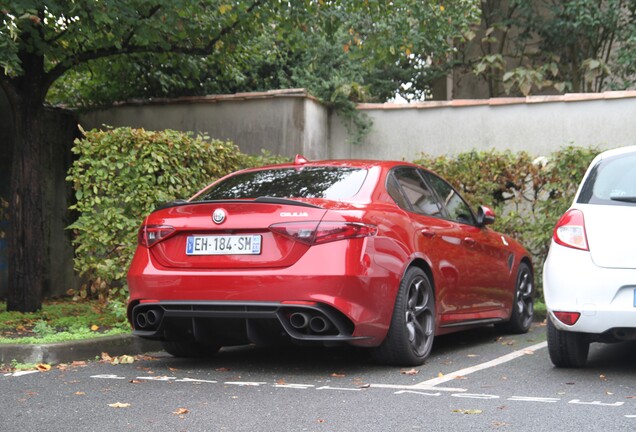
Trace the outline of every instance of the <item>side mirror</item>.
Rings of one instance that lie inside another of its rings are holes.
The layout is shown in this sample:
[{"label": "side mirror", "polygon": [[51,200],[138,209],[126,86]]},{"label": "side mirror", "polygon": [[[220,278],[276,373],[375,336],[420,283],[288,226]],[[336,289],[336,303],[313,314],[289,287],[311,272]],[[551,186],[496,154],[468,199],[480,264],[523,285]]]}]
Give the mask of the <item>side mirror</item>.
[{"label": "side mirror", "polygon": [[490,208],[486,206],[479,206],[477,213],[477,223],[480,228],[486,225],[493,224],[496,219],[494,211]]}]

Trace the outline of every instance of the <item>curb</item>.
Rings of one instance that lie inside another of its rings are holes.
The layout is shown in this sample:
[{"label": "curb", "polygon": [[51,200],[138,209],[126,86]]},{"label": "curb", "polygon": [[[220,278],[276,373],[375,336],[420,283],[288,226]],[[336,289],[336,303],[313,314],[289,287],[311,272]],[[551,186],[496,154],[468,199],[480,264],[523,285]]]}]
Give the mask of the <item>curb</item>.
[{"label": "curb", "polygon": [[140,338],[132,335],[118,335],[99,338],[47,344],[0,344],[0,364],[8,364],[14,361],[25,364],[36,364],[41,363],[50,364],[69,363],[75,361],[95,359],[105,352],[111,356],[130,355],[135,355],[147,352],[161,351],[162,347],[159,342]]}]

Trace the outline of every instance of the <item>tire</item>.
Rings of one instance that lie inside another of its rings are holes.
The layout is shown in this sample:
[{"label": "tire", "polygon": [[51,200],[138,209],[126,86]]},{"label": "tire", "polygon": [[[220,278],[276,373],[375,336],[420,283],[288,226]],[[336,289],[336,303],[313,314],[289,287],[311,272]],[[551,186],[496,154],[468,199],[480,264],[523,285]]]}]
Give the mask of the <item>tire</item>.
[{"label": "tire", "polygon": [[552,322],[551,318],[547,318],[547,338],[549,355],[554,366],[562,368],[580,368],[585,366],[587,360],[590,342],[586,334],[558,330]]},{"label": "tire", "polygon": [[219,345],[206,345],[191,341],[162,341],[163,349],[174,357],[197,358],[206,357],[210,357],[216,354],[221,348]]},{"label": "tire", "polygon": [[515,293],[510,320],[504,323],[500,323],[495,326],[498,331],[514,334],[520,334],[528,332],[533,320],[534,304],[534,281],[532,269],[525,263],[520,263],[518,271],[515,286]]},{"label": "tire", "polygon": [[435,300],[433,288],[427,275],[419,268],[413,267],[408,269],[400,284],[396,299],[390,327],[387,336],[381,345],[374,349],[374,357],[379,363],[399,366],[417,366],[423,364],[432,349],[435,330]]}]

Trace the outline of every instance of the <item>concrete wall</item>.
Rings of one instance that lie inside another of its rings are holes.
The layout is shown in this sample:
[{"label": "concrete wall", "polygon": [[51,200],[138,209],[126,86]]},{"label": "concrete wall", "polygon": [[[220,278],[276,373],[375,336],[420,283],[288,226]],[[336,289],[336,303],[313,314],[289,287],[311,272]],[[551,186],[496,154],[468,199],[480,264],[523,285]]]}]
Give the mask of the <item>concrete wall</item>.
[{"label": "concrete wall", "polygon": [[212,139],[231,140],[238,145],[243,152],[257,154],[264,148],[274,154],[289,155],[304,154],[308,157],[318,159],[327,157],[325,144],[328,131],[326,110],[303,90],[286,90],[222,96],[196,97],[165,101],[157,101],[147,104],[127,104],[108,109],[95,111],[81,116],[80,123],[84,129],[99,128],[103,125],[136,127],[152,130],[170,129],[208,133]]},{"label": "concrete wall", "polygon": [[413,160],[423,152],[435,155],[452,155],[471,150],[486,150],[490,149],[518,151],[524,150],[534,155],[546,155],[566,145],[606,148],[636,144],[636,91],[614,92],[557,96],[533,96],[525,98],[503,98],[480,100],[435,101],[410,104],[361,104],[358,108],[374,122],[371,131],[360,144],[352,144],[347,129],[338,115],[331,112],[302,90],[284,90],[270,92],[182,99],[154,102],[144,105],[127,104],[83,115],[79,121],[84,128],[99,127],[103,124],[158,129],[168,128],[204,132],[215,138],[233,140],[244,152],[259,153],[263,148],[275,154],[291,156],[300,153],[311,159],[338,158],[400,159]]},{"label": "concrete wall", "polygon": [[347,139],[347,130],[339,120],[332,123],[330,154],[333,158],[415,159],[422,151],[434,155],[452,155],[474,149],[479,150],[495,149],[499,150],[526,151],[537,156],[546,155],[566,145],[575,145],[584,147],[595,146],[603,149],[636,144],[636,91],[608,93],[481,100],[461,100],[403,105],[391,104],[360,104],[360,109],[372,119],[374,124],[371,132],[360,145],[342,145]]}]

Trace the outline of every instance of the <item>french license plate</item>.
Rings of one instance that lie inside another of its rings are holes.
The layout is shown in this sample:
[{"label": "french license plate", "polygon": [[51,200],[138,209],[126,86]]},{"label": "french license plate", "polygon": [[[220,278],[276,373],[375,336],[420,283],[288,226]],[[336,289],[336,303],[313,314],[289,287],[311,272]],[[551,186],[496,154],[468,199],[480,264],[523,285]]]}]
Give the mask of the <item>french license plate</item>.
[{"label": "french license plate", "polygon": [[191,236],[187,237],[186,252],[187,255],[258,255],[261,251],[261,235],[215,235],[213,236]]}]

